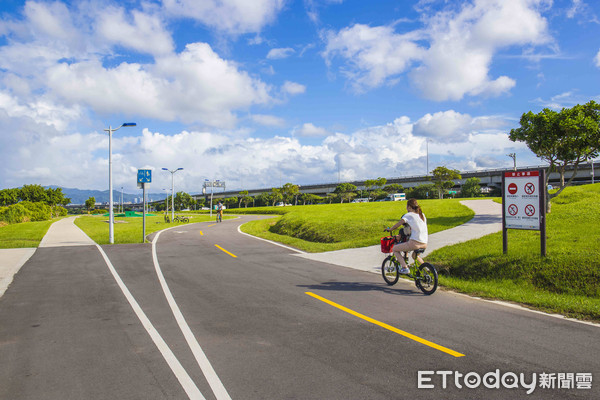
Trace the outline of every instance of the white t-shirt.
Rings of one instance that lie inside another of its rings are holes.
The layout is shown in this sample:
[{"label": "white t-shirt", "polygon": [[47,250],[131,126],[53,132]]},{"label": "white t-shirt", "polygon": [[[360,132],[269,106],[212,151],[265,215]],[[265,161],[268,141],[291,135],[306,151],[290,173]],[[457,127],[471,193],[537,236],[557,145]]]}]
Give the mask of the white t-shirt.
[{"label": "white t-shirt", "polygon": [[420,217],[419,214],[413,212],[409,212],[402,217],[408,224],[411,228],[410,240],[414,240],[426,244],[428,241],[428,233],[426,219],[425,215],[423,216],[425,220],[424,222]]}]

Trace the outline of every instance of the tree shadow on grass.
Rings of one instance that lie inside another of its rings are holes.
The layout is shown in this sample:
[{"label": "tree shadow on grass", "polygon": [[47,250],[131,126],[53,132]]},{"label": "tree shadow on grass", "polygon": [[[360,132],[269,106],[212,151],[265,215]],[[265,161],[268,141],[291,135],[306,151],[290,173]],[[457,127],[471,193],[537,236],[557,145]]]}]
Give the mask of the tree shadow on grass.
[{"label": "tree shadow on grass", "polygon": [[410,296],[423,295],[423,293],[416,288],[403,288],[404,285],[390,286],[384,283],[356,282],[341,282],[334,281],[330,282],[324,282],[319,284],[305,285],[296,285],[311,291],[321,291],[356,292],[364,292],[368,291],[381,292],[396,295]]}]

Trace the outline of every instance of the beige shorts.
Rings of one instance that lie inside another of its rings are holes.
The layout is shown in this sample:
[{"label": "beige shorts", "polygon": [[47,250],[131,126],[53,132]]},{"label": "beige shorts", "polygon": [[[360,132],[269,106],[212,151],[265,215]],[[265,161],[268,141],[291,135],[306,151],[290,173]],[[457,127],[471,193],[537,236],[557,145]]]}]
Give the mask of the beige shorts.
[{"label": "beige shorts", "polygon": [[426,243],[422,243],[415,240],[409,240],[409,241],[402,243],[397,244],[393,247],[393,251],[396,252],[409,252],[420,249],[424,249],[428,246],[427,245]]}]

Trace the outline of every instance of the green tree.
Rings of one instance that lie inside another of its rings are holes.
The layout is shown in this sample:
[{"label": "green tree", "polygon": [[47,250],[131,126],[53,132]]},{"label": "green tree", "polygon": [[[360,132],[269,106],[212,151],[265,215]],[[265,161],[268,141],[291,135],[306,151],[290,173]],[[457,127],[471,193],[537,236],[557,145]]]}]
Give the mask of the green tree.
[{"label": "green tree", "polygon": [[378,188],[380,189],[387,183],[387,179],[382,177],[378,177],[380,178],[376,179],[375,184],[376,188]]},{"label": "green tree", "polygon": [[402,185],[398,184],[391,184],[384,187],[383,190],[389,194],[395,193],[399,193],[404,192],[404,189]]},{"label": "green tree", "polygon": [[175,210],[180,211],[180,210],[189,208],[191,206],[193,199],[189,194],[182,191],[176,193],[174,200],[174,204]]},{"label": "green tree", "polygon": [[95,204],[96,202],[95,197],[89,197],[85,202],[85,206],[88,211],[88,213],[95,208]]},{"label": "green tree", "polygon": [[455,184],[453,180],[456,179],[461,179],[461,176],[458,170],[451,169],[441,166],[439,166],[432,171],[432,176],[430,179],[432,180],[435,187],[438,192],[439,199],[442,199],[445,192],[446,191],[454,186]]},{"label": "green tree", "polygon": [[239,192],[239,201],[238,208],[241,208],[241,204],[244,198],[244,197],[248,196],[249,192],[246,190],[244,190]]},{"label": "green tree", "polygon": [[46,191],[41,185],[34,184],[30,185],[24,185],[19,191],[19,198],[21,201],[40,202],[48,203],[48,199]]},{"label": "green tree", "polygon": [[466,180],[465,184],[461,187],[461,197],[481,197],[481,192],[480,179],[476,177],[473,177]]},{"label": "green tree", "polygon": [[[550,172],[556,171],[560,173],[560,187],[558,191],[547,195],[547,211],[550,212],[550,200],[560,194],[566,186],[570,185],[576,175],[580,164],[598,156],[600,148],[600,105],[593,100],[583,105],[577,105],[569,109],[564,108],[558,112],[546,108],[536,115],[530,111],[522,115],[520,121],[520,127],[510,131],[509,138],[513,141],[525,142],[530,150],[540,158],[550,164],[546,176],[545,188],[548,186]],[[565,172],[568,165],[574,165],[573,174],[565,184]]]},{"label": "green tree", "polygon": [[0,190],[0,206],[8,206],[14,204],[16,204],[19,200],[19,189],[15,188],[11,188],[13,189],[6,189]]},{"label": "green tree", "polygon": [[296,204],[297,202],[297,197],[300,193],[299,186],[291,183],[287,183],[282,186],[281,191],[284,201],[284,205],[287,203],[292,204],[292,203]]},{"label": "green tree", "polygon": [[313,204],[324,201],[323,200],[323,198],[317,195],[309,193],[303,193],[300,198],[303,202],[303,205],[309,204]]},{"label": "green tree", "polygon": [[353,197],[357,196],[355,192],[357,189],[355,185],[350,183],[342,183],[338,185],[334,191],[334,193],[338,194],[340,198],[340,203],[343,203],[344,199],[350,201]]},{"label": "green tree", "polygon": [[424,184],[406,190],[407,198],[426,199],[435,197],[434,194],[437,190],[434,184]]},{"label": "green tree", "polygon": [[63,192],[62,193],[62,188],[47,188],[46,191],[47,203],[51,206],[55,206],[60,205],[65,206],[71,202],[71,198],[66,198]]},{"label": "green tree", "polygon": [[272,190],[270,196],[270,201],[272,202],[272,206],[275,206],[276,203],[281,201],[282,199],[283,201],[283,196],[281,188],[272,188]]},{"label": "green tree", "polygon": [[232,197],[230,197],[223,200],[223,203],[226,204],[226,205],[228,209],[233,208],[234,205],[237,205],[238,201],[238,197],[234,196]]}]

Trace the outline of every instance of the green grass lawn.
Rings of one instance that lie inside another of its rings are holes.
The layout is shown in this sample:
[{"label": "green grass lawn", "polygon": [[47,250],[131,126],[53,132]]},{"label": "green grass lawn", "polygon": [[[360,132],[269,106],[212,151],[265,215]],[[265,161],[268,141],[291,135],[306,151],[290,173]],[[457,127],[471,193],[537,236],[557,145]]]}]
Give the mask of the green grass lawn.
[{"label": "green grass lawn", "polygon": [[[142,243],[143,218],[133,217],[123,217],[119,218],[115,218],[114,230],[115,244],[136,243]],[[109,225],[106,221],[109,219],[104,216],[81,216],[75,220],[75,224],[79,227],[93,240],[99,244],[109,244]],[[163,215],[158,216],[146,217],[146,235],[160,230],[179,225],[187,225],[184,223],[165,223]],[[214,217],[207,215],[189,215],[185,213],[177,215],[183,215],[190,216],[190,223],[209,221],[214,221]],[[234,218],[230,216],[224,216],[223,219]]]},{"label": "green grass lawn", "polygon": [[428,260],[439,267],[441,274],[440,282],[445,286],[465,293],[517,302],[546,310],[582,318],[600,320],[600,184],[569,187],[552,201],[552,212],[547,215],[547,258],[540,257],[540,235],[538,231],[508,230],[508,253],[502,254],[502,233],[492,234],[479,239],[439,249],[428,256]]},{"label": "green grass lawn", "polygon": [[[241,227],[242,231],[253,235],[287,244],[308,252],[318,252],[369,246],[378,244],[381,237],[386,235],[382,230],[393,225],[406,213],[406,201],[396,202],[354,203],[285,207],[268,207],[266,211],[285,213],[277,218],[249,222]],[[421,200],[420,204],[428,220],[428,233],[433,233],[465,223],[473,217],[473,211],[459,203],[459,200]],[[255,209],[237,209],[230,212],[242,212],[255,213]]]},{"label": "green grass lawn", "polygon": [[56,218],[49,221],[28,222],[8,225],[0,227],[0,249],[17,248],[36,248],[39,244],[53,222],[55,222],[61,218]]}]

